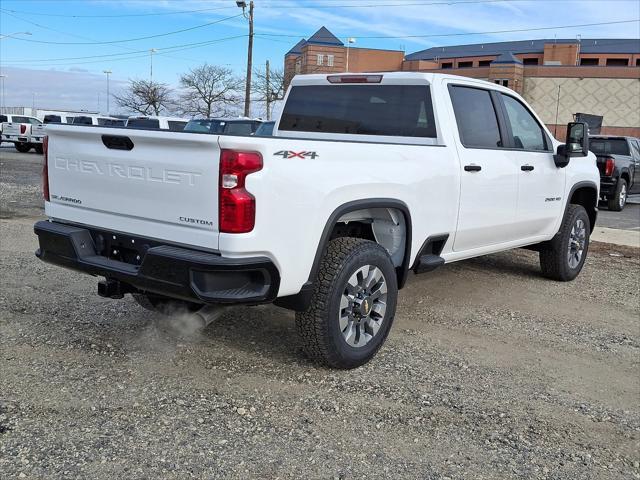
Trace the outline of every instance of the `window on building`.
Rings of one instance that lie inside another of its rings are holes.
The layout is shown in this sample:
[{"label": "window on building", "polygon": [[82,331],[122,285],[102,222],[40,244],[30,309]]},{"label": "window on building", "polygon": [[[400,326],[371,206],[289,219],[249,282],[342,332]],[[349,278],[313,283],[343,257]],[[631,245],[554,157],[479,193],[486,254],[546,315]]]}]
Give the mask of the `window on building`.
[{"label": "window on building", "polygon": [[294,70],[296,74],[300,73],[301,71],[301,60],[297,60],[295,64],[295,66]]},{"label": "window on building", "polygon": [[637,59],[636,60],[636,66],[640,66],[640,58],[639,58]]},{"label": "window on building", "polygon": [[580,65],[583,66],[598,66],[599,62],[599,58],[581,58],[580,61]]},{"label": "window on building", "polygon": [[606,61],[606,65],[609,66],[628,66],[629,62],[630,61],[626,58],[608,58]]},{"label": "window on building", "polygon": [[523,65],[537,65],[539,64],[539,60],[536,56],[536,58],[524,58],[523,61]]},{"label": "window on building", "polygon": [[449,69],[453,68],[453,62],[444,62],[441,64],[441,68],[444,69]]},{"label": "window on building", "polygon": [[507,120],[511,128],[512,140],[514,147],[526,150],[536,150],[543,151],[547,150],[547,145],[544,132],[541,126],[525,106],[516,99],[510,96],[501,94],[507,115]]},{"label": "window on building", "polygon": [[509,80],[507,79],[496,79],[495,78],[494,83],[501,85],[505,87],[508,87],[509,85]]},{"label": "window on building", "polygon": [[473,67],[473,61],[460,61],[462,62],[458,62],[458,68],[468,68]]},{"label": "window on building", "polygon": [[456,86],[450,86],[450,93],[458,128],[463,145],[467,147],[490,148],[502,147],[502,144],[496,114],[489,91],[477,88]]},{"label": "window on building", "polygon": [[351,85],[337,86],[296,86],[291,89],[279,125],[279,130],[286,131],[362,135],[369,135],[436,138],[436,129],[429,86],[407,85]]},{"label": "window on building", "polygon": [[478,64],[479,67],[489,67],[492,61],[493,60],[480,60]]},{"label": "window on building", "polygon": [[334,65],[334,55],[327,55],[327,64],[328,66],[333,67]]},{"label": "window on building", "polygon": [[324,55],[322,54],[318,54],[317,57],[317,64],[318,66],[322,66],[323,64],[323,59]]}]

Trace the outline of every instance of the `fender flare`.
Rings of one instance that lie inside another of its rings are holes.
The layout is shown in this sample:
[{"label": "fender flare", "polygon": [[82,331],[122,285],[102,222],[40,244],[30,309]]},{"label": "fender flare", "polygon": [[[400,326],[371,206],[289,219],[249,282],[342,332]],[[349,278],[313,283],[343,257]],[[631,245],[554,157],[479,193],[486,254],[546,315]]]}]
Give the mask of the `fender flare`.
[{"label": "fender flare", "polygon": [[579,181],[572,186],[567,196],[563,215],[563,219],[571,203],[571,199],[576,190],[587,187],[593,189],[596,194],[596,202],[594,206],[595,213],[595,217],[592,223],[591,228],[592,232],[595,226],[598,210],[598,186],[595,182],[591,181]]},{"label": "fender flare", "polygon": [[405,253],[402,265],[396,268],[399,289],[404,288],[409,272],[409,263],[411,255],[412,223],[409,207],[401,200],[390,198],[374,198],[350,201],[337,207],[327,219],[318,243],[314,259],[307,282],[302,286],[301,291],[297,294],[276,299],[275,304],[282,307],[298,311],[307,309],[313,292],[314,281],[318,271],[332,231],[339,218],[348,213],[359,210],[371,208],[390,208],[399,210],[403,214],[406,226]]}]

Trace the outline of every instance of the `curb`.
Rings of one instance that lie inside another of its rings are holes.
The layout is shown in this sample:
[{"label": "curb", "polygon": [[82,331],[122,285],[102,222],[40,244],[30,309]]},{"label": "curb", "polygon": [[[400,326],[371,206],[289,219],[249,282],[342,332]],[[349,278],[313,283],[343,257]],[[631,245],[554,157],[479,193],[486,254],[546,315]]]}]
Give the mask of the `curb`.
[{"label": "curb", "polygon": [[591,240],[595,242],[599,242],[636,248],[640,248],[640,231],[627,230],[623,230],[596,226],[591,235]]}]

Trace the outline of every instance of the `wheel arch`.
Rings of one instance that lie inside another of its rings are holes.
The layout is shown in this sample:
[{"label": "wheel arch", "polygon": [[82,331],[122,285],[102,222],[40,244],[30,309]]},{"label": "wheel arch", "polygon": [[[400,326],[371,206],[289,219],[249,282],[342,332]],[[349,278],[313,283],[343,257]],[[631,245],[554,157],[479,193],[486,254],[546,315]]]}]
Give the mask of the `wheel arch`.
[{"label": "wheel arch", "polygon": [[403,217],[405,230],[404,235],[404,252],[401,264],[396,267],[398,290],[403,287],[406,281],[410,267],[409,263],[411,255],[412,223],[409,208],[406,203],[400,200],[391,198],[377,198],[350,201],[335,208],[327,220],[321,234],[307,282],[303,286],[300,293],[293,295],[276,299],[275,304],[282,307],[294,310],[304,310],[308,307],[313,289],[314,280],[318,272],[322,258],[336,226],[342,218],[349,214],[363,210],[380,209],[390,209],[399,211]]},{"label": "wheel arch", "polygon": [[565,214],[570,204],[574,204],[583,206],[587,212],[590,222],[590,231],[592,232],[595,226],[598,210],[598,187],[594,182],[588,181],[583,181],[577,183],[571,188],[565,208]]}]

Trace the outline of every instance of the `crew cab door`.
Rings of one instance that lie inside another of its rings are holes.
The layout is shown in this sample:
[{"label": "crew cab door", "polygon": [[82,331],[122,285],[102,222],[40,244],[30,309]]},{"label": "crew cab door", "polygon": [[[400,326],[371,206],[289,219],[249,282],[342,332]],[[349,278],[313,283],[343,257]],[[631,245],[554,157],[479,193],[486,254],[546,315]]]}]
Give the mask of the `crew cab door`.
[{"label": "crew cab door", "polygon": [[558,219],[562,214],[562,208],[565,202],[564,197],[566,169],[557,167],[553,159],[553,144],[541,124],[524,103],[515,97],[504,93],[499,93],[500,105],[503,109],[503,116],[505,127],[505,147],[509,149],[509,155],[518,171],[518,195],[516,217],[513,227],[513,233],[520,239],[552,234]]},{"label": "crew cab door", "polygon": [[511,157],[510,152],[502,148],[503,142],[498,119],[499,106],[496,94],[489,90],[457,82],[448,86],[459,137],[456,145],[460,162],[461,188],[457,229],[453,247],[454,251],[470,250],[515,240],[517,236],[513,229],[516,213],[519,166]]},{"label": "crew cab door", "polygon": [[630,193],[640,193],[640,140],[636,139],[629,139],[631,146],[631,150],[633,166],[633,173],[632,184],[630,188]]}]

